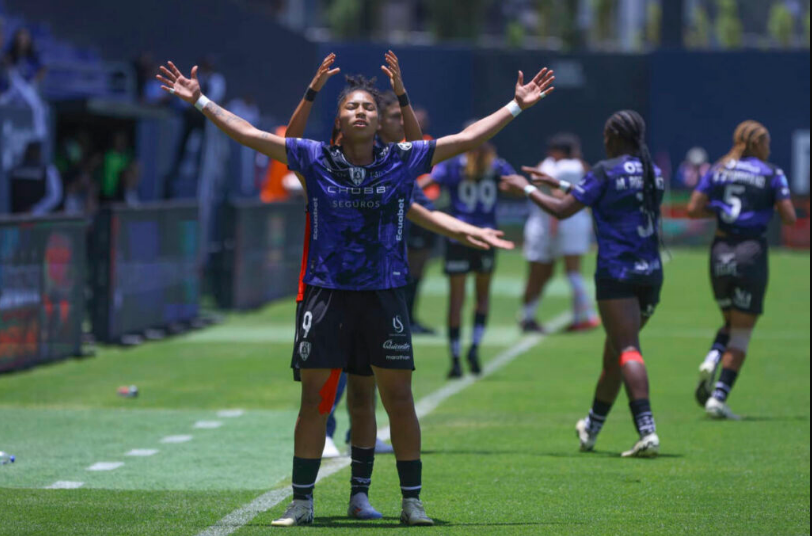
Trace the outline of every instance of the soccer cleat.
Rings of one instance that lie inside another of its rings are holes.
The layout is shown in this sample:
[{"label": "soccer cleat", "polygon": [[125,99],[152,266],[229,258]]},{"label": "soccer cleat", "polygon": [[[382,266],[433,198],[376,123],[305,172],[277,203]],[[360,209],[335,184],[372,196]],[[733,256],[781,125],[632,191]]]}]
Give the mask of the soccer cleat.
[{"label": "soccer cleat", "polygon": [[358,493],[351,498],[348,510],[348,518],[366,521],[371,520],[378,520],[383,518],[383,515],[370,505],[368,496],[364,493]]},{"label": "soccer cleat", "polygon": [[576,432],[580,442],[580,448],[581,452],[593,452],[597,440],[597,434],[592,434],[588,428],[586,419],[581,419],[576,426]]},{"label": "soccer cleat", "polygon": [[714,383],[716,374],[718,367],[712,363],[706,360],[700,367],[699,372],[699,381],[695,393],[695,397],[698,403],[701,407],[705,407],[711,397],[714,390]]},{"label": "soccer cleat", "polygon": [[292,527],[312,524],[314,520],[314,505],[312,500],[293,500],[282,517],[272,522],[270,526],[279,527]]},{"label": "soccer cleat", "polygon": [[379,438],[376,439],[375,452],[377,454],[394,454],[394,448],[390,445]]},{"label": "soccer cleat", "polygon": [[711,418],[719,420],[728,420],[739,421],[743,419],[734,413],[726,403],[712,397],[707,402],[705,408],[706,408],[706,412]]},{"label": "soccer cleat", "polygon": [[596,329],[601,326],[601,320],[596,317],[589,320],[582,322],[574,323],[568,327],[566,331],[569,333],[582,333],[591,331]]},{"label": "soccer cleat", "polygon": [[419,499],[411,498],[407,498],[402,501],[401,523],[410,526],[432,526],[435,524],[433,520],[428,517],[422,503]]},{"label": "soccer cleat", "polygon": [[622,453],[622,458],[654,458],[659,455],[660,447],[660,441],[657,434],[649,434],[638,441],[632,449],[632,450]]},{"label": "soccer cleat", "polygon": [[329,459],[338,458],[342,456],[334,441],[329,435],[326,439],[322,457],[324,459]]},{"label": "soccer cleat", "polygon": [[460,363],[455,361],[452,368],[448,374],[448,379],[459,379],[463,378],[463,373]]},{"label": "soccer cleat", "polygon": [[479,356],[478,347],[472,346],[467,357],[471,373],[477,376],[481,375],[482,371],[480,360]]},{"label": "soccer cleat", "polygon": [[520,328],[524,334],[545,334],[546,332],[545,328],[535,320],[525,320],[520,323]]}]

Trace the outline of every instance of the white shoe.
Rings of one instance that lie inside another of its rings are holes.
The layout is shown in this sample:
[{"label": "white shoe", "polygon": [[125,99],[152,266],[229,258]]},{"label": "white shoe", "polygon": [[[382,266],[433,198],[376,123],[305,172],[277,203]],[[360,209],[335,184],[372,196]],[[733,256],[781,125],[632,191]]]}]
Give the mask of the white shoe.
[{"label": "white shoe", "polygon": [[714,382],[719,365],[707,360],[699,367],[699,381],[695,393],[696,400],[701,407],[705,407],[708,401],[712,396],[714,389]]},{"label": "white shoe", "polygon": [[333,439],[327,436],[322,456],[323,459],[328,459],[337,458],[341,457],[341,453],[335,444]]},{"label": "white shoe", "polygon": [[588,428],[586,419],[581,419],[576,426],[576,432],[580,442],[580,448],[581,452],[593,452],[597,440],[597,435],[591,434]]},{"label": "white shoe", "polygon": [[739,421],[743,419],[734,413],[732,411],[727,404],[715,398],[711,397],[705,406],[706,412],[711,418],[721,420],[728,420]]},{"label": "white shoe", "polygon": [[378,520],[383,518],[383,515],[370,505],[368,496],[363,493],[358,493],[351,498],[348,510],[348,518],[360,520]]},{"label": "white shoe", "polygon": [[390,445],[382,440],[381,438],[376,439],[375,452],[377,454],[394,454],[394,448]]},{"label": "white shoe", "polygon": [[410,498],[402,500],[402,506],[401,523],[410,526],[434,526],[434,521],[427,516],[422,502],[419,499]]},{"label": "white shoe", "polygon": [[281,518],[273,521],[271,525],[275,527],[290,527],[313,524],[314,518],[314,505],[312,500],[293,500],[286,511]]},{"label": "white shoe", "polygon": [[660,449],[660,440],[656,433],[645,436],[639,440],[635,445],[632,450],[623,453],[622,458],[654,458],[658,456]]}]

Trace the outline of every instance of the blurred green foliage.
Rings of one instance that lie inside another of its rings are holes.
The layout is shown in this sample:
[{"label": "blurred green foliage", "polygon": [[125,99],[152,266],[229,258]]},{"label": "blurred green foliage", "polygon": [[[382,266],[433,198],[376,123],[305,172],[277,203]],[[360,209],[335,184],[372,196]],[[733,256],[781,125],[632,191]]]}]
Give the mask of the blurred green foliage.
[{"label": "blurred green foliage", "polygon": [[768,25],[768,31],[774,43],[784,48],[791,47],[793,40],[793,36],[794,22],[792,12],[783,2],[780,1],[773,4],[771,8]]},{"label": "blurred green foliage", "polygon": [[737,2],[734,0],[718,0],[718,13],[716,23],[716,31],[719,44],[722,48],[729,49],[741,48],[743,44],[743,25],[739,13]]}]

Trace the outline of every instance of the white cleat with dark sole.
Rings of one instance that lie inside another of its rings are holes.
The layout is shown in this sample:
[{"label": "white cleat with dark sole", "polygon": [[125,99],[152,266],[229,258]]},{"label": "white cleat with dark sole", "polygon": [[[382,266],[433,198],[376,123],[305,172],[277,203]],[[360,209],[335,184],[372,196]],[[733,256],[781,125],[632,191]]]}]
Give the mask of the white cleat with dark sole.
[{"label": "white cleat with dark sole", "polygon": [[434,526],[434,521],[427,516],[422,502],[419,499],[410,498],[406,499],[403,499],[402,506],[401,523],[408,526]]},{"label": "white cleat with dark sole", "polygon": [[293,500],[286,511],[284,515],[270,524],[274,527],[293,527],[313,524],[314,519],[314,505],[312,500]]},{"label": "white cleat with dark sole", "polygon": [[342,456],[333,439],[328,436],[325,441],[325,444],[323,452],[322,459],[330,459],[339,458]]},{"label": "white cleat with dark sole", "polygon": [[383,440],[377,437],[375,448],[375,454],[394,454],[394,448]]},{"label": "white cleat with dark sole", "polygon": [[708,400],[705,408],[708,416],[717,420],[725,420],[740,421],[743,419],[731,410],[727,404],[713,397]]},{"label": "white cleat with dark sole", "polygon": [[622,458],[656,458],[660,452],[660,440],[657,434],[650,434],[640,439],[631,450],[623,453]]},{"label": "white cleat with dark sole", "polygon": [[348,518],[359,520],[366,521],[383,519],[383,515],[372,507],[366,494],[362,493],[358,493],[351,498],[348,511]]},{"label": "white cleat with dark sole", "polygon": [[718,366],[717,366],[710,362],[706,361],[700,366],[699,373],[699,381],[695,393],[695,397],[698,403],[701,407],[705,407],[712,395],[714,390],[714,383]]},{"label": "white cleat with dark sole", "polygon": [[580,442],[580,448],[581,452],[591,452],[593,451],[597,441],[597,435],[594,435],[589,432],[586,419],[581,419],[576,426],[576,432]]}]

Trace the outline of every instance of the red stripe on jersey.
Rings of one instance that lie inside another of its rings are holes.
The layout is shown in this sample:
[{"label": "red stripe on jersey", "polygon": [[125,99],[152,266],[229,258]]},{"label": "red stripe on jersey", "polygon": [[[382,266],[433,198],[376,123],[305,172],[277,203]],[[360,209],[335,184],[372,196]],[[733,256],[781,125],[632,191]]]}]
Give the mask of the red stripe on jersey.
[{"label": "red stripe on jersey", "polygon": [[300,303],[304,301],[306,286],[304,279],[306,274],[308,257],[309,255],[310,242],[311,226],[310,214],[306,213],[306,228],[304,241],[303,254],[298,288],[297,303]]}]

